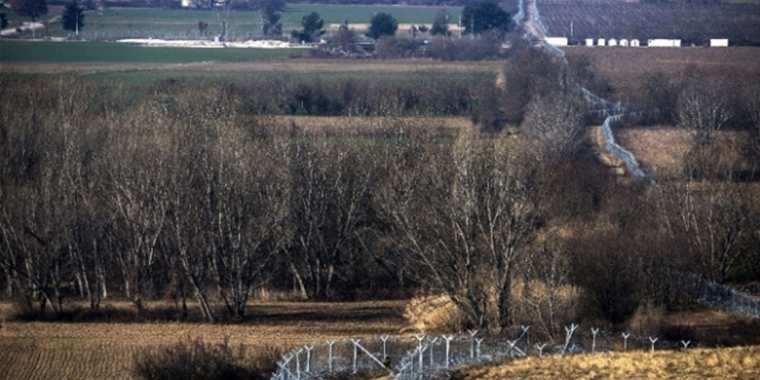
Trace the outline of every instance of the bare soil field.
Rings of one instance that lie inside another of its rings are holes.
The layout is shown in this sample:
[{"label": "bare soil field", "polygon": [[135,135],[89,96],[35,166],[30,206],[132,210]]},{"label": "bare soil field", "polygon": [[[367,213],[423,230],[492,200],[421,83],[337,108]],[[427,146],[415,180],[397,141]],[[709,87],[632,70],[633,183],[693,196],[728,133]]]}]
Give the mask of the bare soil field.
[{"label": "bare soil field", "polygon": [[599,74],[610,82],[614,90],[614,96],[619,99],[636,91],[645,75],[655,73],[663,73],[675,79],[679,78],[690,72],[696,72],[706,79],[737,81],[750,81],[760,79],[760,48],[598,48],[572,47],[565,50],[570,61],[584,57],[589,59]]},{"label": "bare soil field", "polygon": [[663,351],[652,353],[646,352],[608,353],[592,355],[582,355],[569,357],[533,358],[518,360],[498,365],[474,368],[461,371],[454,376],[455,379],[491,379],[495,380],[514,379],[697,379],[757,379],[760,374],[760,346],[715,349],[692,349],[687,352]]},{"label": "bare soil field", "polygon": [[[0,379],[129,379],[133,355],[144,348],[173,343],[182,339],[200,337],[209,342],[217,342],[228,336],[233,347],[242,345],[251,350],[274,348],[285,350],[296,345],[333,339],[338,340],[356,336],[374,336],[385,333],[396,334],[403,326],[402,311],[405,301],[375,301],[344,303],[301,303],[279,302],[255,303],[250,306],[251,321],[241,324],[210,324],[171,322],[153,323],[81,323],[5,322],[0,329]],[[0,307],[5,318],[10,308],[7,304]],[[129,308],[127,303],[116,303],[114,307]]]},{"label": "bare soil field", "polygon": [[207,62],[183,63],[169,63],[163,64],[155,63],[0,63],[0,71],[9,72],[46,74],[51,73],[74,73],[89,74],[103,72],[136,71],[169,71],[224,72],[283,72],[306,73],[361,72],[412,72],[416,71],[451,72],[494,72],[502,67],[503,63],[499,61],[471,62],[446,62],[427,59],[399,60],[361,60],[317,59],[291,59],[279,60],[229,63]]}]

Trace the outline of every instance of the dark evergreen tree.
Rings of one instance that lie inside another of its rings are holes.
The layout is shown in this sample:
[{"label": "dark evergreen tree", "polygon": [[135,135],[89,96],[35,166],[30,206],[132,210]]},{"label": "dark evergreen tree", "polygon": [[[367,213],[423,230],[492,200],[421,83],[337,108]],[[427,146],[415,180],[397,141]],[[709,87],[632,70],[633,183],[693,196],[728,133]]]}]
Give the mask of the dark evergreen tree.
[{"label": "dark evergreen tree", "polygon": [[432,35],[448,36],[451,34],[449,30],[449,20],[450,18],[448,12],[445,10],[440,10],[436,15],[433,21],[430,31]]},{"label": "dark evergreen tree", "polygon": [[504,32],[509,31],[511,24],[511,19],[510,14],[505,11],[495,2],[491,0],[483,0],[475,3],[469,4],[463,9],[461,22],[466,34],[479,34],[489,31],[497,31]]},{"label": "dark evergreen tree", "polygon": [[66,5],[62,17],[62,26],[64,30],[77,32],[83,28],[85,15],[84,14],[83,9],[79,4],[77,0],[73,0],[73,1]]},{"label": "dark evergreen tree", "polygon": [[312,42],[317,40],[325,33],[323,29],[324,21],[317,12],[311,12],[311,13],[303,17],[301,23],[303,29],[299,31],[295,29],[292,33],[292,37],[300,42]]},{"label": "dark evergreen tree", "polygon": [[282,27],[281,18],[286,6],[285,0],[265,0],[259,5],[259,9],[262,15],[263,22],[262,31],[265,36],[280,36],[282,33]]},{"label": "dark evergreen tree", "polygon": [[372,17],[367,35],[368,36],[374,39],[377,39],[383,36],[393,36],[398,28],[398,23],[396,19],[391,15],[386,13],[381,12]]}]

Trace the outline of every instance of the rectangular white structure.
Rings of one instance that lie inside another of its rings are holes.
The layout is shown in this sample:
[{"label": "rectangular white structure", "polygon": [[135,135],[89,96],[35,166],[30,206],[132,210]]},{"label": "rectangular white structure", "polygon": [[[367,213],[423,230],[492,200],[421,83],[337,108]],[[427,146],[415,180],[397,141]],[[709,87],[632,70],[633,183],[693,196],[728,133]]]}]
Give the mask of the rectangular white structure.
[{"label": "rectangular white structure", "polygon": [[648,46],[651,47],[681,47],[681,40],[679,39],[651,39],[649,40],[648,41]]},{"label": "rectangular white structure", "polygon": [[729,45],[729,40],[727,39],[710,39],[710,46],[713,47],[728,47]]},{"label": "rectangular white structure", "polygon": [[630,46],[633,47],[640,47],[640,41],[637,39],[633,39],[631,40],[630,41]]},{"label": "rectangular white structure", "polygon": [[589,38],[585,39],[585,46],[589,47],[593,47],[594,45],[594,40],[592,38]]},{"label": "rectangular white structure", "polygon": [[597,45],[600,46],[606,46],[606,40],[602,38],[599,38],[597,41]]},{"label": "rectangular white structure", "polygon": [[619,45],[623,47],[628,47],[629,45],[629,41],[626,39],[622,39],[619,41]]},{"label": "rectangular white structure", "polygon": [[545,39],[548,44],[555,46],[568,46],[568,39],[564,37],[546,37]]},{"label": "rectangular white structure", "polygon": [[614,39],[609,39],[607,43],[608,46],[613,47],[618,46],[618,42],[617,40],[613,38]]}]

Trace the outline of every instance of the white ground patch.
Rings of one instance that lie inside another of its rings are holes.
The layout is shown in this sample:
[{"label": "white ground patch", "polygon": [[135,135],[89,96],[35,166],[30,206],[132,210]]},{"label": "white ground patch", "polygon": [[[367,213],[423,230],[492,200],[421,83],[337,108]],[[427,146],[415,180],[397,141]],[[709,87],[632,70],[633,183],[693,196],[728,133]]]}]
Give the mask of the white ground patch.
[{"label": "white ground patch", "polygon": [[44,23],[40,22],[23,22],[22,25],[16,27],[5,29],[0,32],[0,36],[9,36],[16,35],[19,30],[24,31],[44,28]]},{"label": "white ground patch", "polygon": [[177,47],[200,48],[222,48],[226,47],[233,48],[253,48],[276,49],[301,48],[310,48],[313,46],[292,43],[284,41],[274,40],[252,40],[240,42],[222,42],[199,40],[175,40],[149,39],[120,39],[115,42],[124,43],[139,44],[143,46],[154,47]]}]

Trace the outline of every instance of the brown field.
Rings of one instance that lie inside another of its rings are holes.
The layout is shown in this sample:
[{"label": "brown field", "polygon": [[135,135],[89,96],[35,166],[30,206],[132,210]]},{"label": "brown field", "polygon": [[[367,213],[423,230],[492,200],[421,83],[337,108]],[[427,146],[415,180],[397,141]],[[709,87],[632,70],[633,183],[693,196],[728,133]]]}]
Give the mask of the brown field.
[{"label": "brown field", "polygon": [[555,357],[541,359],[533,358],[513,361],[499,365],[473,368],[461,371],[454,376],[455,379],[491,379],[495,380],[510,379],[748,379],[756,379],[760,377],[760,345],[733,348],[711,349],[694,349],[687,352],[661,351],[653,354],[648,352],[637,352],[582,355],[563,358]]},{"label": "brown field", "polygon": [[84,73],[89,74],[103,72],[138,71],[161,71],[226,72],[230,73],[261,72],[319,73],[370,72],[386,73],[419,71],[430,72],[496,72],[504,63],[499,61],[460,62],[445,62],[428,59],[380,60],[305,59],[281,60],[232,63],[200,62],[192,63],[170,63],[164,64],[156,63],[0,63],[0,72],[35,73]]},{"label": "brown field", "polygon": [[399,117],[395,118],[389,117],[363,117],[321,116],[273,116],[272,119],[277,126],[288,126],[293,124],[306,129],[347,128],[371,128],[375,126],[382,126],[391,124],[395,122],[413,127],[438,126],[454,129],[460,129],[472,127],[472,123],[470,119],[463,117]]},{"label": "brown field", "polygon": [[[333,339],[344,339],[355,336],[374,336],[385,333],[398,333],[405,323],[402,317],[403,301],[377,301],[344,303],[256,303],[251,305],[252,321],[241,324],[213,324],[169,322],[161,323],[58,323],[36,322],[5,322],[0,329],[0,379],[131,379],[130,372],[133,355],[144,348],[177,342],[182,339],[201,337],[206,341],[220,341],[228,336],[233,346],[243,345],[253,350],[269,347],[288,349],[296,345]],[[9,306],[4,304],[0,309],[6,318]],[[116,307],[129,308],[127,304],[117,302]]]},{"label": "brown field", "polygon": [[658,72],[662,72],[676,79],[689,72],[697,71],[704,79],[726,80],[742,82],[760,78],[760,48],[743,47],[729,48],[598,48],[573,47],[565,49],[570,61],[583,56],[589,58],[598,72],[612,84],[616,98],[622,99],[637,89],[644,75]]},{"label": "brown field", "polygon": [[[684,155],[687,151],[690,144],[690,136],[689,131],[669,126],[659,126],[657,127],[625,128],[616,129],[615,133],[620,144],[633,153],[646,172],[652,173],[657,177],[666,177],[680,173],[683,169],[682,164]],[[734,131],[721,131],[717,141],[727,147],[725,151],[736,153],[733,157],[726,156],[721,158],[729,161],[738,162],[740,158],[742,133]]]}]

